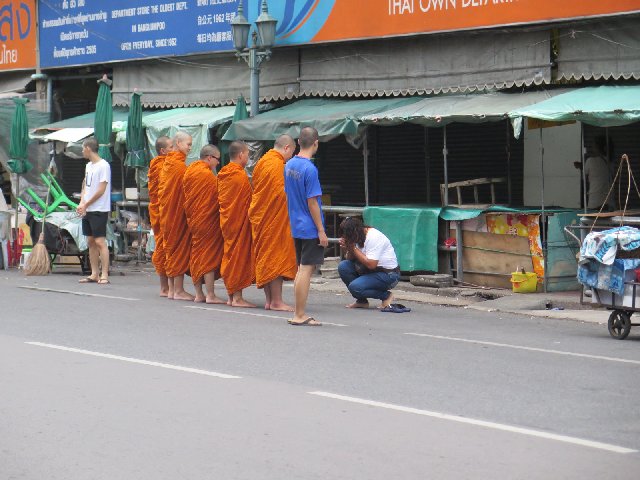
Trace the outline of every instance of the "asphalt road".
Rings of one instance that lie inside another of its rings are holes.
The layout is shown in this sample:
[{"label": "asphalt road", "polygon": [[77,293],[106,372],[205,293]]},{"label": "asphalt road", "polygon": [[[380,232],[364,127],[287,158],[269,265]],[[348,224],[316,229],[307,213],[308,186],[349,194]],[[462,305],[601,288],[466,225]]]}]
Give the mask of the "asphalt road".
[{"label": "asphalt road", "polygon": [[[111,286],[77,285],[78,276],[62,275],[26,279],[19,272],[0,272],[0,480],[9,479],[386,479],[551,479],[636,479],[640,471],[640,326],[626,341],[611,340],[604,326],[411,303],[412,313],[400,314],[344,310],[348,295],[312,292],[308,312],[326,324],[322,327],[291,327],[285,313],[190,304],[158,298],[154,276],[141,273],[113,278]],[[259,303],[262,293],[250,288],[246,298]],[[291,300],[292,290],[288,285],[285,296]]]}]

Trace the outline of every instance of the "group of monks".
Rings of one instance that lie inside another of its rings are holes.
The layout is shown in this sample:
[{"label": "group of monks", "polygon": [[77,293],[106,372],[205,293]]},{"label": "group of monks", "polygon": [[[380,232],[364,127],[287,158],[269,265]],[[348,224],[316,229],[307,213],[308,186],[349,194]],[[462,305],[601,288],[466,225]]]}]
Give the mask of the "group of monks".
[{"label": "group of monks", "polygon": [[[192,137],[184,132],[178,132],[173,139],[163,136],[156,140],[157,156],[151,161],[148,177],[150,219],[155,239],[155,249],[152,259],[160,281],[160,295],[172,299],[216,304],[225,303],[234,307],[256,307],[242,297],[243,290],[255,282],[265,292],[265,309],[293,311],[282,299],[283,280],[295,279],[297,269],[295,251],[289,223],[284,185],[284,166],[295,150],[295,140],[286,134],[276,140],[274,147],[261,158],[254,169],[251,183],[245,170],[249,157],[249,148],[244,142],[232,142],[229,147],[230,163],[224,166],[216,176],[215,171],[220,162],[221,152],[215,145],[206,145],[201,150],[199,159],[187,166],[186,159],[192,147]],[[229,298],[225,300],[215,295],[214,281],[222,277]],[[191,275],[196,294],[192,295],[184,289],[184,274]]]}]

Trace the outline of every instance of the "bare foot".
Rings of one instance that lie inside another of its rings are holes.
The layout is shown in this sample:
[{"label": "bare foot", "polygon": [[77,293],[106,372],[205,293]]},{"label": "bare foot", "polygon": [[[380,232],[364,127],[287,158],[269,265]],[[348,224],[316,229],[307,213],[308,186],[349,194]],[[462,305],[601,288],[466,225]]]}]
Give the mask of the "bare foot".
[{"label": "bare foot", "polygon": [[225,304],[228,303],[224,300],[216,296],[207,296],[206,299],[206,303],[209,304]]},{"label": "bare foot", "polygon": [[361,303],[356,301],[355,303],[349,304],[344,307],[349,308],[355,309],[356,308],[368,309],[369,307],[369,303],[367,302],[363,302]]},{"label": "bare foot", "polygon": [[232,300],[230,297],[226,302],[226,303],[228,306],[232,306]]},{"label": "bare foot", "polygon": [[292,307],[283,302],[281,303],[271,303],[270,308],[272,310],[277,311],[281,311],[292,312],[296,310]]},{"label": "bare foot", "polygon": [[205,303],[206,299],[206,297],[202,296],[196,295],[194,299],[194,302],[197,303]]},{"label": "bare foot", "polygon": [[264,308],[266,310],[270,310],[271,308],[271,307],[270,303],[265,303]]},{"label": "bare foot", "polygon": [[194,296],[185,291],[178,293],[174,293],[173,299],[175,300],[194,301]]},{"label": "bare foot", "polygon": [[253,304],[243,299],[239,299],[241,300],[234,300],[232,301],[232,305],[233,307],[250,308],[256,308],[256,305]]},{"label": "bare foot", "polygon": [[171,300],[174,298],[174,292],[173,290],[169,290],[167,294],[167,298]]},{"label": "bare foot", "polygon": [[394,297],[392,293],[390,292],[389,292],[390,294],[388,298],[382,302],[379,308],[385,308],[389,306],[393,301]]},{"label": "bare foot", "polygon": [[166,291],[161,290],[160,295],[160,297],[168,297],[170,292]]}]

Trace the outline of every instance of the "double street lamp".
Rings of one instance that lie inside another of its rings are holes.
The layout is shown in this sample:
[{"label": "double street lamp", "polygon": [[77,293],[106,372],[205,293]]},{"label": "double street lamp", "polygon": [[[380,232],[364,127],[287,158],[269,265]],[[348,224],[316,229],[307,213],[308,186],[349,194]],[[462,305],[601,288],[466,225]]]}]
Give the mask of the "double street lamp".
[{"label": "double street lamp", "polygon": [[268,13],[267,0],[263,0],[261,6],[261,13],[255,22],[255,28],[252,33],[252,43],[248,46],[249,34],[252,26],[243,15],[243,0],[239,0],[238,12],[231,24],[233,42],[237,57],[245,60],[248,64],[251,71],[250,96],[250,113],[251,117],[258,115],[259,97],[259,85],[260,67],[263,61],[270,61],[271,49],[275,42],[277,20]]}]

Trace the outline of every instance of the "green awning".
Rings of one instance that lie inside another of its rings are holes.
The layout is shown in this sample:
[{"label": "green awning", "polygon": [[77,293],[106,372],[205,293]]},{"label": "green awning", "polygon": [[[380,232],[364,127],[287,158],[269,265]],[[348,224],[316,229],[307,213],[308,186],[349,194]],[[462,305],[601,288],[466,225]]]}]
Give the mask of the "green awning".
[{"label": "green awning", "polygon": [[395,108],[363,116],[361,120],[366,124],[385,125],[398,125],[404,123],[412,123],[430,127],[441,127],[454,122],[467,123],[474,123],[495,122],[505,120],[509,118],[508,114],[513,110],[537,103],[550,98],[563,91],[550,91],[515,93],[494,93],[459,95],[446,95],[426,98]]},{"label": "green awning", "polygon": [[599,87],[587,87],[574,90],[528,107],[517,109],[509,113],[509,117],[513,119],[514,131],[517,138],[521,131],[523,118],[532,118],[541,120],[558,122],[569,121],[577,121],[596,126],[605,127],[620,126],[640,121],[640,86],[601,86]]},{"label": "green awning", "polygon": [[286,106],[263,113],[253,118],[233,123],[222,139],[228,142],[239,139],[249,141],[271,141],[284,133],[298,138],[301,127],[310,126],[317,128],[321,140],[325,141],[340,135],[344,135],[348,137],[358,137],[362,127],[361,118],[366,115],[387,110],[416,102],[417,98],[394,98],[359,100],[345,100],[318,98],[301,100]]}]

